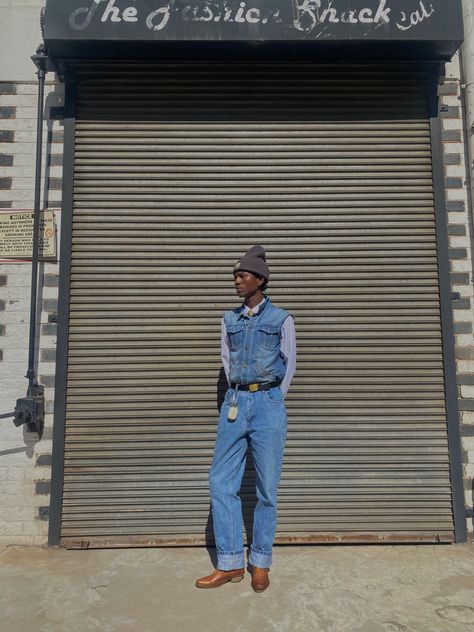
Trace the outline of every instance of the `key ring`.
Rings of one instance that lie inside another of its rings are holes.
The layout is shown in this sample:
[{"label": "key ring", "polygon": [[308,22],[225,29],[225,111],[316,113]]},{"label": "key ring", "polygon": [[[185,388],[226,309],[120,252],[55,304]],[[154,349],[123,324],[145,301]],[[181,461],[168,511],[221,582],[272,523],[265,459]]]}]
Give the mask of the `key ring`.
[{"label": "key ring", "polygon": [[238,390],[239,384],[236,384],[236,388],[235,386],[233,397],[232,400],[232,404],[234,407],[237,403],[238,394]]},{"label": "key ring", "polygon": [[237,418],[238,414],[237,398],[238,394],[238,384],[237,384],[232,398],[231,405],[228,412],[228,422],[234,423]]}]

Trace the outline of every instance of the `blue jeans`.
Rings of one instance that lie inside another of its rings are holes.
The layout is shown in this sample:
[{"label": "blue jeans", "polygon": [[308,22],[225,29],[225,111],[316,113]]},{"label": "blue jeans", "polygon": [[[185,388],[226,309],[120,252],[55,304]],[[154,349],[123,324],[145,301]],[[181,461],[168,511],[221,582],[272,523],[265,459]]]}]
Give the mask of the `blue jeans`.
[{"label": "blue jeans", "polygon": [[242,507],[239,492],[245,467],[247,446],[250,445],[255,466],[257,502],[254,513],[252,542],[250,547],[249,564],[262,568],[269,567],[272,561],[272,549],[277,521],[277,492],[282,466],[284,447],[287,431],[287,416],[282,390],[278,387],[265,391],[249,392],[240,390],[237,395],[238,415],[234,423],[227,420],[234,393],[234,389],[228,389],[221,409],[213,459],[209,475],[209,483],[214,532],[219,570],[232,570],[244,567],[243,527]]}]

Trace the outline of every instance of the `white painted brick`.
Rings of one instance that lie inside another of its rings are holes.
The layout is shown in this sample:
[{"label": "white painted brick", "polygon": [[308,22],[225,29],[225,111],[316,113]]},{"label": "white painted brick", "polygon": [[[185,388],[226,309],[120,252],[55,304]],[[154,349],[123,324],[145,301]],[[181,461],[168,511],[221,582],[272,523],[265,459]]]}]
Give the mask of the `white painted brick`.
[{"label": "white painted brick", "polygon": [[31,507],[20,507],[11,507],[8,512],[9,516],[9,520],[14,521],[18,521],[25,522],[34,520],[37,512],[36,512],[35,508]]},{"label": "white painted brick", "polygon": [[9,521],[6,523],[0,523],[0,536],[18,533],[16,534],[23,535],[23,522],[19,521]]},{"label": "white painted brick", "polygon": [[[56,263],[46,262],[42,265],[44,265],[44,273],[47,274],[58,274],[59,272],[59,265]],[[60,215],[61,214],[57,215],[57,219],[60,219]]]},{"label": "white painted brick", "polygon": [[19,262],[12,262],[10,263],[2,263],[1,266],[2,273],[8,275],[11,273],[28,274],[28,269],[30,270],[29,274],[31,275],[31,263]]},{"label": "white painted brick", "polygon": [[[28,100],[30,101],[17,103],[16,118],[27,119],[34,122],[36,125],[37,107],[34,102],[36,100]],[[46,128],[46,122],[45,125]]]},{"label": "white painted brick", "polygon": [[4,350],[13,350],[22,348],[27,348],[28,344],[28,333],[29,329],[27,326],[23,335],[21,336],[15,336],[9,335],[4,337],[1,341],[1,345]]},{"label": "white painted brick", "polygon": [[452,283],[452,288],[461,293],[462,296],[470,296],[471,287],[464,284],[459,284],[455,282]]},{"label": "white painted brick", "polygon": [[[32,100],[37,98],[37,91],[38,87],[36,82],[28,82],[24,83],[17,84],[17,94],[21,96],[30,96]],[[50,86],[47,85],[45,81],[45,94],[50,91]]]},{"label": "white painted brick", "polygon": [[465,225],[468,220],[467,217],[467,213],[463,211],[458,213],[453,212],[449,212],[448,215],[448,223],[451,224],[463,224]]},{"label": "white painted brick", "polygon": [[451,143],[446,143],[445,146],[444,152],[445,154],[456,153],[461,154],[461,159],[464,164],[464,150],[465,152],[464,144],[460,143],[449,142]]},{"label": "white painted brick", "polygon": [[[19,130],[15,135],[15,146],[18,142],[20,144],[19,149],[20,153],[26,150],[26,147],[32,144],[35,146],[36,140],[36,135],[35,131],[27,130]],[[62,131],[63,129],[63,123],[59,121],[55,121],[49,124],[53,132]],[[60,146],[60,144],[55,142],[51,143],[50,147]],[[44,130],[45,132],[50,131],[47,128],[48,124],[46,124]],[[45,145],[44,152],[47,148],[46,146],[47,136],[45,136]],[[23,149],[21,143],[25,144]]]},{"label": "white painted brick", "polygon": [[467,463],[469,464],[464,464],[464,469],[465,477],[470,478],[472,479],[474,476],[474,463]]},{"label": "white painted brick", "polygon": [[7,130],[14,130],[12,131],[21,130],[29,130],[36,131],[36,121],[34,120],[22,119],[16,118],[14,119],[0,119],[0,129]]},{"label": "white painted brick", "polygon": [[51,350],[56,348],[56,336],[49,336],[41,335],[41,348]]},{"label": "white painted brick", "polygon": [[19,463],[15,466],[10,466],[6,471],[3,478],[5,486],[9,486],[11,482],[25,482],[29,486],[31,482],[32,474],[31,468],[27,467],[25,463]]},{"label": "white painted brick", "polygon": [[26,459],[24,462],[24,467],[11,467],[6,469],[2,474],[3,483],[2,488],[2,494],[9,494],[18,496],[18,502],[24,502],[27,497],[31,495],[32,491],[31,481],[28,481],[25,476],[25,472],[28,473],[28,469]]},{"label": "white painted brick", "polygon": [[28,210],[33,209],[33,199],[31,196],[23,195],[18,195],[16,191],[6,191],[2,190],[0,193],[0,201],[13,201],[13,206],[17,208],[20,207],[23,209]]},{"label": "white painted brick", "polygon": [[[30,315],[29,311],[23,310],[19,310],[14,312],[8,311],[0,312],[0,324],[15,324],[28,323]],[[43,314],[42,313],[40,323],[45,325],[48,321],[48,318],[47,314]]]},{"label": "white painted brick", "polygon": [[38,374],[50,375],[54,375],[55,373],[55,363],[51,362],[39,362],[38,365]]},{"label": "white painted brick", "polygon": [[472,334],[458,334],[455,336],[456,340],[456,344],[465,347],[473,347],[473,339]]},{"label": "white painted brick", "polygon": [[51,414],[45,414],[45,427],[51,427],[53,426],[54,416]]},{"label": "white painted brick", "polygon": [[[35,468],[34,476],[33,480],[35,483],[38,482],[51,481],[51,466],[43,465],[37,466]],[[46,495],[41,495],[41,497],[38,496],[38,500],[40,498],[44,499],[44,504],[48,504]]]},{"label": "white painted brick", "polygon": [[460,106],[461,104],[459,95],[443,95],[442,98],[442,103],[451,106]]},{"label": "white painted brick", "polygon": [[448,243],[449,241],[449,247],[454,248],[467,248],[469,245],[468,238],[465,236],[449,236]]},{"label": "white painted brick", "polygon": [[2,273],[7,273],[7,286],[18,287],[31,287],[31,269],[25,266],[22,270],[8,272],[8,273],[5,272],[2,265]]},{"label": "white painted brick", "polygon": [[445,118],[446,119],[441,119],[442,123],[442,129],[445,130],[458,130],[462,129],[462,121],[461,119],[457,119]]},{"label": "white painted brick", "polygon": [[18,108],[18,95],[14,94],[0,94],[0,106],[17,106],[17,110]]},{"label": "white painted brick", "polygon": [[11,324],[6,328],[7,333],[4,339],[2,339],[2,343],[11,338],[17,339],[22,338],[27,334],[30,326],[28,322],[23,322],[25,323]]},{"label": "white painted brick", "polygon": [[43,299],[53,299],[57,298],[58,292],[57,288],[48,286],[43,286],[41,290],[41,294]]},{"label": "white painted brick", "polygon": [[464,360],[456,360],[456,365],[458,374],[459,373],[474,373],[474,361]]},{"label": "white painted brick", "polygon": [[449,165],[445,166],[445,175],[448,177],[453,177],[466,178],[466,172],[465,168],[462,164],[460,165]]},{"label": "white painted brick", "polygon": [[6,349],[4,353],[4,363],[17,362],[24,362],[26,369],[26,364],[28,357],[28,348],[23,346],[26,343],[22,343],[22,346],[18,348],[16,350]]},{"label": "white painted brick", "polygon": [[462,437],[462,448],[468,451],[469,462],[474,463],[474,437]]},{"label": "white painted brick", "polygon": [[48,439],[49,440],[43,439],[40,442],[36,443],[35,448],[35,454],[38,455],[51,454],[52,452],[52,440]]},{"label": "white painted brick", "polygon": [[48,525],[46,521],[36,520],[36,522],[27,522],[23,523],[22,528],[22,535],[30,536],[47,535]]},{"label": "white painted brick", "polygon": [[29,300],[24,296],[22,300],[20,300],[15,298],[11,295],[11,288],[4,288],[4,290],[10,293],[10,297],[7,298],[7,304],[6,302],[5,312],[9,313],[13,313],[22,312],[29,315]]},{"label": "white painted brick", "polygon": [[[35,172],[35,168],[33,163],[29,164],[29,161],[25,160],[20,160],[16,154],[15,159],[14,166],[15,182],[17,178],[29,178],[30,182],[34,178]],[[12,169],[12,167],[9,168]]]},{"label": "white painted brick", "polygon": [[467,453],[467,460],[468,464],[473,465],[474,465],[474,452],[473,450],[469,450]]},{"label": "white painted brick", "polygon": [[472,268],[472,265],[469,259],[465,259],[467,260],[453,260],[451,263],[453,273],[454,272],[471,272]]},{"label": "white painted brick", "polygon": [[[25,208],[28,210],[33,208],[34,204],[33,197],[32,193],[25,189],[26,190],[15,190],[14,195],[8,195],[8,192],[0,192],[0,200],[7,201],[11,200],[16,208],[17,207]],[[61,191],[53,191],[49,193],[49,197],[50,203],[61,203]]]},{"label": "white painted brick", "polygon": [[445,70],[445,76],[447,80],[453,78],[455,79],[459,78],[460,74],[459,63],[459,54],[460,53],[456,52],[452,59],[446,63]]},{"label": "white painted brick", "polygon": [[[51,468],[46,466],[37,466],[34,473],[32,475],[32,481],[36,487],[36,483],[47,482],[51,482]],[[35,496],[35,502],[39,503],[39,505],[49,505],[49,495],[41,495]]]},{"label": "white painted brick", "polygon": [[474,411],[461,411],[461,413],[462,423],[468,425],[474,425]]},{"label": "white painted brick", "polygon": [[[1,500],[2,514],[8,510],[8,514],[13,508],[21,508],[18,497],[14,495],[7,495],[2,492]],[[26,497],[24,506],[29,506],[35,514],[35,508],[32,502],[30,502],[30,499]],[[49,498],[45,496],[37,496],[36,499],[45,498]]]},{"label": "white painted brick", "polygon": [[6,153],[14,154],[14,164],[16,167],[16,159],[24,160],[29,159],[34,165],[35,159],[35,154],[31,159],[31,152],[35,153],[35,134],[28,132],[17,132],[15,135],[15,143],[2,143],[2,150]]},{"label": "white painted brick", "polygon": [[466,192],[465,188],[455,188],[451,189],[447,189],[446,192],[446,199],[449,201],[466,201]]},{"label": "white painted brick", "polygon": [[[17,199],[22,198],[26,193],[31,194],[31,187],[32,183],[31,178],[18,178],[14,177],[13,180],[13,185],[15,189],[15,196]],[[53,193],[55,190],[49,192]]]},{"label": "white painted brick", "polygon": [[470,491],[465,491],[464,498],[465,496],[465,504],[467,508],[472,508],[473,506],[473,495],[472,491],[468,490]]}]

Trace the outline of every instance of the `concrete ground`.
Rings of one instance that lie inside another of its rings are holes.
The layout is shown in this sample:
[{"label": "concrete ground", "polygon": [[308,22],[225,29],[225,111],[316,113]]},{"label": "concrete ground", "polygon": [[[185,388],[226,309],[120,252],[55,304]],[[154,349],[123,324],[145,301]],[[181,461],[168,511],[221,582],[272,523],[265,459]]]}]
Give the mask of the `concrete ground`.
[{"label": "concrete ground", "polygon": [[0,552],[0,631],[5,632],[90,632],[248,632],[474,632],[474,545],[389,546],[275,546],[274,561],[270,574],[271,586],[265,593],[255,594],[252,590],[248,573],[242,582],[210,590],[196,589],[194,579],[212,571],[211,551],[204,548],[178,548],[72,551],[41,548],[9,547]]}]

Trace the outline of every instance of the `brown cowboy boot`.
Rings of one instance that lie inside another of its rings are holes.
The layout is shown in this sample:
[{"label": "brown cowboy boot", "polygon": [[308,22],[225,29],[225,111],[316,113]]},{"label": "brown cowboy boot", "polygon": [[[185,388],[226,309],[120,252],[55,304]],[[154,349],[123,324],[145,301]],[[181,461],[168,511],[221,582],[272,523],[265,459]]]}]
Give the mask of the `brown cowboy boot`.
[{"label": "brown cowboy boot", "polygon": [[255,592],[262,592],[268,588],[270,584],[268,573],[269,569],[257,567],[252,565],[251,568],[252,579],[251,586]]},{"label": "brown cowboy boot", "polygon": [[197,579],[195,585],[199,588],[216,588],[228,582],[236,583],[241,581],[244,577],[244,568],[234,570],[224,571],[217,569],[210,575]]}]

